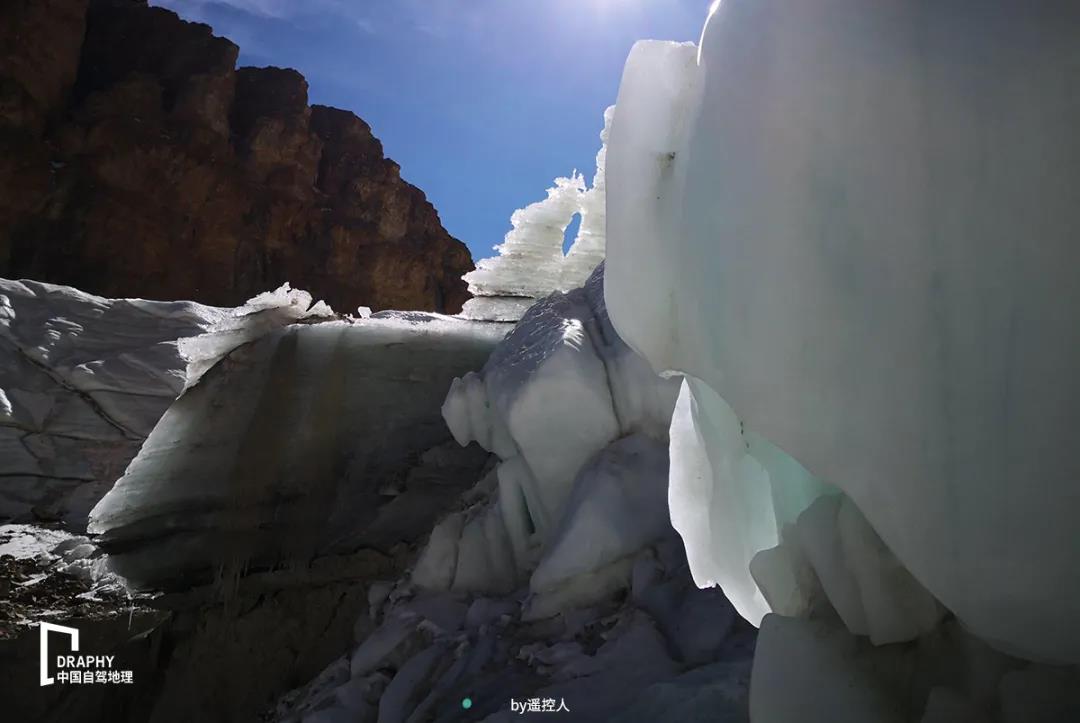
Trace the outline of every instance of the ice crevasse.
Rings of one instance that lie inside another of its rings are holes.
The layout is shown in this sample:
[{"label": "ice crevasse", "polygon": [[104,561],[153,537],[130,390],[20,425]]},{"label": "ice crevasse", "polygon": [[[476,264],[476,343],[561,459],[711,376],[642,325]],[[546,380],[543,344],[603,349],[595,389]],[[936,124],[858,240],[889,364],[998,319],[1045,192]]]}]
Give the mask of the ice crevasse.
[{"label": "ice crevasse", "polygon": [[[1080,470],[1074,440],[1080,421],[1080,284],[1076,235],[1080,225],[1080,95],[1074,81],[1080,66],[1080,7],[1063,3],[989,5],[967,1],[868,3],[857,0],[725,0],[714,5],[699,44],[637,43],[626,64],[610,134],[607,159],[607,309],[620,336],[655,368],[685,374],[671,427],[670,509],[698,583],[720,583],[739,610],[754,623],[771,609],[799,606],[800,569],[811,566],[849,629],[890,641],[909,639],[938,620],[935,598],[975,634],[1003,651],[1044,662],[1080,663],[1080,548],[1076,536]],[[893,554],[913,578],[890,577],[892,612],[882,609],[866,579],[887,568],[871,558]]]}]

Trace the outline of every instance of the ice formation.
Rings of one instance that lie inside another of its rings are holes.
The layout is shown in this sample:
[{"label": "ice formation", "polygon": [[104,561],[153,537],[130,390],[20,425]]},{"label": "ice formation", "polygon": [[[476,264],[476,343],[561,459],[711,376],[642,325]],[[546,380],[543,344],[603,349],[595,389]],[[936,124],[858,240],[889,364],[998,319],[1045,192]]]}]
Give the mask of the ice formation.
[{"label": "ice formation", "polygon": [[434,529],[408,577],[387,588],[372,588],[370,618],[380,623],[350,654],[330,665],[316,681],[282,699],[275,720],[308,723],[343,720],[460,720],[462,692],[470,695],[470,719],[513,721],[522,714],[510,710],[508,698],[566,700],[573,721],[629,721],[670,718],[662,714],[674,707],[693,720],[707,707],[710,721],[746,721],[752,635],[718,589],[696,589],[666,510],[667,431],[678,382],[661,378],[613,332],[604,307],[602,264],[582,288],[553,294],[537,303],[494,351],[482,370],[455,381],[442,408],[446,421],[460,444],[476,441],[496,454],[499,461]]},{"label": "ice formation", "polygon": [[[609,106],[604,115],[605,125],[600,137],[602,145],[596,157],[596,171],[591,186],[587,188],[583,177],[575,171],[570,177],[556,178],[554,186],[548,189],[546,198],[514,212],[511,218],[512,229],[505,237],[503,244],[496,247],[500,255],[480,260],[476,269],[464,276],[474,297],[465,304],[462,314],[468,318],[507,321],[517,321],[534,302],[554,291],[567,291],[582,286],[590,274],[604,258],[605,240],[605,166],[607,136],[615,108]],[[564,254],[564,235],[575,214],[581,217],[580,227],[570,249]]]},{"label": "ice formation", "polygon": [[[413,577],[422,586],[480,592],[509,592],[530,575],[536,615],[567,600],[545,599],[545,593],[576,596],[628,578],[628,568],[617,566],[621,559],[667,527],[665,517],[654,520],[666,473],[666,437],[676,386],[653,373],[644,360],[624,345],[610,325],[603,301],[603,265],[599,266],[582,289],[552,295],[533,306],[502,345],[494,351],[482,370],[454,381],[442,411],[459,444],[475,441],[501,458],[491,481],[495,502],[470,514],[450,517],[436,529]],[[566,582],[583,574],[578,591]],[[453,580],[442,576],[453,569]]]},{"label": "ice formation", "polygon": [[9,556],[17,560],[32,559],[39,563],[43,571],[40,578],[22,583],[24,585],[34,585],[47,574],[60,573],[77,578],[91,588],[85,595],[90,600],[96,592],[126,592],[123,580],[108,570],[104,556],[88,537],[64,531],[23,524],[0,524],[0,557]]},{"label": "ice formation", "polygon": [[[475,475],[488,456],[479,449],[457,450],[438,411],[453,378],[481,366],[506,329],[494,325],[423,313],[381,312],[368,318],[276,327],[221,360],[168,409],[122,477],[90,513],[88,530],[98,535],[114,569],[138,587],[171,586],[223,568],[234,573],[245,567],[308,560],[314,553],[347,552],[366,546],[385,547],[425,532],[439,512],[461,491],[453,485],[455,466]],[[212,334],[194,341],[191,346],[217,353],[221,336]]]},{"label": "ice formation", "polygon": [[[274,329],[297,322],[333,319],[335,315],[332,309],[323,301],[315,301],[308,292],[292,288],[286,283],[276,290],[259,294],[246,302],[243,306],[225,310],[206,333],[180,339],[178,343],[179,353],[186,363],[184,389],[192,387],[198,382],[202,375],[235,348],[259,338]],[[357,310],[362,317],[364,307]]]},{"label": "ice formation", "polygon": [[234,310],[191,303],[102,298],[67,287],[28,281],[0,281],[0,425],[0,517],[23,520],[32,516],[61,519],[70,529],[82,529],[89,510],[121,473],[163,413],[181,391],[224,353],[268,330],[306,317],[327,315],[329,309],[313,302],[308,294],[286,287],[260,296]]},{"label": "ice formation", "polygon": [[[648,43],[636,45],[627,63],[610,140],[608,212],[608,304],[619,333],[658,369],[678,370],[693,378],[684,391],[698,418],[723,417],[728,403],[745,425],[848,494],[901,563],[973,632],[1005,649],[1041,660],[1080,663],[1080,553],[1071,501],[1080,472],[1071,437],[1080,419],[1080,333],[1075,234],[1080,218],[1075,196],[1080,96],[1057,89],[1080,60],[1076,38],[1080,9],[1072,6],[996,6],[971,13],[964,2],[883,5],[850,0],[732,2],[717,3],[704,31],[699,55],[691,45]],[[748,501],[721,481],[734,473],[716,464],[726,433],[691,423],[674,427],[677,446],[704,448],[684,471],[713,478],[714,514],[685,536],[698,573],[744,579],[744,557],[767,543],[756,525],[781,526],[797,509],[758,510],[753,528],[738,534],[746,549],[740,560],[701,531],[721,527]],[[672,477],[673,512],[680,508],[679,491],[702,483]],[[740,609],[762,609],[745,588],[736,595]],[[745,476],[731,485],[761,487]]]}]

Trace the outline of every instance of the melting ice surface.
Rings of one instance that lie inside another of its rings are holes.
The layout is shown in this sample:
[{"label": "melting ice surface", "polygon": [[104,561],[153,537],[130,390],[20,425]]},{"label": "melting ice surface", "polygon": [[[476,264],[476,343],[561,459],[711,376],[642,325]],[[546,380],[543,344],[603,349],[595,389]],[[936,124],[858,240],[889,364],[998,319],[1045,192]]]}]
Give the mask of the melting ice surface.
[{"label": "melting ice surface", "polygon": [[[793,3],[731,0],[716,5],[697,50],[692,44],[639,43],[627,62],[610,134],[606,300],[618,333],[656,367],[688,374],[672,427],[671,510],[700,581],[719,581],[744,615],[755,621],[769,608],[746,570],[755,553],[778,545],[784,529],[819,493],[809,472],[842,488],[906,568],[974,633],[1006,650],[1046,661],[1080,663],[1080,549],[1076,535],[1080,463],[1074,439],[1080,422],[1080,285],[1076,236],[1080,223],[1080,94],[1071,91],[1080,62],[1080,7],[1062,4],[989,6],[957,1],[886,4],[844,0]],[[740,422],[806,466],[793,477],[772,473],[752,449],[740,447]],[[763,578],[777,572],[769,556],[759,561]]]}]

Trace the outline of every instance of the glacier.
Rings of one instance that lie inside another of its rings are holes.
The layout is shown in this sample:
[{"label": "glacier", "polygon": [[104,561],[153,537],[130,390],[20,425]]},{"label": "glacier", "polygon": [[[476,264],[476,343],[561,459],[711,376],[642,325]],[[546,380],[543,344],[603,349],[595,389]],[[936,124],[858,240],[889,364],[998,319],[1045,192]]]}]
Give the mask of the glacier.
[{"label": "glacier", "polygon": [[[717,399],[729,404],[745,427],[790,454],[817,477],[843,490],[917,580],[972,631],[1006,651],[1049,662],[1080,663],[1080,554],[1072,511],[1080,465],[1071,451],[1072,432],[1080,418],[1080,334],[1076,262],[1079,95],[1058,90],[1080,60],[1075,33],[1080,17],[1075,6],[997,6],[975,13],[965,1],[881,6],[848,0],[799,3],[729,1],[715,4],[697,50],[691,45],[647,43],[636,46],[626,64],[609,142],[607,300],[618,333],[657,369],[682,372],[700,415],[716,415]],[[736,578],[745,575],[706,535],[688,534],[691,557]],[[701,426],[686,445],[716,446]],[[744,505],[732,491],[715,486],[712,492]],[[777,510],[772,525],[790,523],[790,513]],[[741,536],[751,549],[768,543]],[[739,607],[763,609],[748,598]]]},{"label": "glacier", "polygon": [[370,614],[356,628],[378,623],[348,655],[330,664],[318,678],[281,698],[273,718],[281,722],[459,720],[462,690],[470,695],[470,719],[511,722],[521,714],[510,711],[507,696],[568,701],[573,721],[640,720],[641,710],[662,711],[681,693],[691,697],[679,703],[690,720],[707,708],[713,720],[746,721],[753,631],[739,619],[721,590],[696,588],[667,511],[668,429],[680,382],[661,378],[614,333],[604,304],[602,263],[579,289],[552,293],[534,304],[479,369],[457,377],[446,394],[441,413],[458,444],[492,451],[494,460],[433,528],[406,576],[372,590]]},{"label": "glacier", "polygon": [[[245,570],[304,563],[319,555],[345,554],[364,548],[387,551],[396,543],[426,532],[434,516],[461,491],[451,482],[482,467],[488,455],[475,447],[458,451],[438,411],[453,378],[481,365],[506,331],[505,326],[417,312],[380,312],[369,317],[299,323],[268,328],[222,358],[170,406],[116,484],[89,512],[88,529],[109,554],[110,567],[137,588],[173,588],[216,576],[227,580]],[[215,357],[231,330],[194,337],[187,346]]]},{"label": "glacier", "polygon": [[70,530],[84,529],[88,511],[108,490],[173,400],[227,351],[271,329],[303,319],[323,318],[332,312],[323,304],[313,304],[309,294],[285,286],[231,310],[194,303],[102,298],[68,287],[36,282],[0,279],[0,428],[0,518],[21,521],[39,519],[60,521]]},{"label": "glacier", "polygon": [[[246,312],[168,307],[190,325],[132,345],[135,360],[151,345],[167,380],[143,429],[153,428],[121,479],[90,513],[89,531],[130,585],[197,597],[186,588],[235,576],[258,593],[356,575],[367,607],[320,676],[278,700],[274,721],[455,720],[465,690],[478,720],[515,720],[506,696],[568,697],[576,720],[699,719],[787,723],[1077,720],[1080,715],[1080,548],[1072,521],[1078,471],[1069,443],[1078,418],[1079,303],[1072,238],[1080,224],[1080,99],[1072,82],[1080,63],[1080,8],[939,2],[727,0],[713,4],[699,43],[641,42],[628,57],[615,107],[608,109],[592,187],[576,172],[514,216],[503,246],[467,277],[474,295],[459,318],[389,311],[345,320],[289,288],[250,301]],[[44,336],[17,310],[19,348],[48,350],[66,316],[51,310]],[[565,230],[576,213],[582,226],[568,254],[562,251]],[[18,305],[38,291],[11,286]],[[21,395],[4,392],[12,418]]]},{"label": "glacier", "polygon": [[838,0],[804,2],[727,0],[712,4],[699,44],[641,41],[627,58],[608,143],[606,300],[614,328],[657,372],[683,380],[670,427],[669,507],[697,584],[721,586],[743,617],[760,627],[749,711],[754,723],[809,721],[1072,720],[1080,711],[1074,692],[1080,655],[1080,550],[1072,513],[1080,467],[1070,449],[1080,411],[1077,255],[1080,95],[1064,89],[1080,63],[1080,8],[1065,4],[985,6],[967,2],[885,4]]},{"label": "glacier", "polygon": [[[473,298],[466,302],[461,315],[469,319],[510,322],[519,320],[536,301],[554,291],[567,291],[582,286],[604,257],[606,204],[606,144],[615,107],[608,107],[604,114],[604,127],[600,135],[601,147],[596,156],[596,170],[590,186],[586,187],[584,176],[575,171],[568,177],[557,178],[544,199],[513,212],[511,219],[512,230],[506,234],[503,243],[495,247],[499,255],[479,260],[475,270],[463,275]],[[578,231],[569,249],[564,254],[564,234],[575,216],[581,217]]]},{"label": "glacier", "polygon": [[[500,458],[494,472],[497,504],[466,521],[451,517],[432,536],[447,534],[445,544],[458,545],[456,575],[449,588],[489,592],[513,590],[525,573],[532,573],[533,592],[540,592],[577,573],[593,573],[645,542],[628,529],[615,533],[606,554],[594,546],[595,561],[581,558],[581,547],[573,538],[598,540],[606,523],[603,513],[591,516],[585,510],[612,511],[611,503],[599,501],[605,495],[652,512],[645,487],[653,484],[662,501],[666,464],[667,428],[677,389],[674,381],[660,378],[618,338],[610,324],[603,301],[603,264],[599,266],[583,287],[564,293],[556,292],[532,306],[505,341],[495,349],[481,371],[454,380],[443,406],[445,420],[460,445],[475,441]],[[607,446],[624,437],[622,453],[595,460],[593,473],[578,477],[587,463]],[[561,546],[569,546],[565,554],[551,556],[533,572],[545,546]],[[440,587],[422,572],[430,567],[422,556],[418,584]],[[489,550],[507,549],[513,554],[501,560],[489,560]],[[643,501],[631,501],[632,495],[618,493],[620,485],[630,485]],[[473,571],[473,564],[492,565],[491,571]],[[570,509],[585,516],[578,520],[565,517]],[[563,414],[572,415],[573,423],[559,423]],[[644,517],[639,531],[650,529]],[[664,442],[659,449],[648,440]]]},{"label": "glacier", "polygon": [[[253,299],[240,309],[207,309],[189,331],[169,333],[158,365],[171,382],[151,429],[121,477],[87,515],[89,537],[74,537],[49,565],[100,586],[148,599],[171,621],[153,635],[177,636],[157,704],[198,715],[225,695],[228,682],[205,681],[206,695],[190,697],[190,686],[243,652],[263,656],[264,681],[227,700],[228,710],[241,711],[264,692],[350,643],[341,628],[365,596],[371,609],[352,625],[355,649],[281,704],[280,720],[415,719],[446,710],[462,687],[474,691],[476,711],[507,718],[505,692],[565,697],[578,720],[633,719],[635,706],[658,708],[675,692],[697,684],[683,672],[710,665],[723,677],[697,695],[745,720],[753,638],[719,590],[697,589],[666,511],[667,433],[679,383],[659,376],[614,333],[604,306],[602,262],[583,286],[540,299],[516,326],[415,312],[386,312],[345,319],[289,287]],[[123,309],[122,301],[91,298],[60,288],[73,306],[43,305],[40,319],[87,316],[84,334],[101,333],[100,358],[139,350],[92,321],[98,305]],[[16,314],[26,335],[32,315],[26,306]]]}]

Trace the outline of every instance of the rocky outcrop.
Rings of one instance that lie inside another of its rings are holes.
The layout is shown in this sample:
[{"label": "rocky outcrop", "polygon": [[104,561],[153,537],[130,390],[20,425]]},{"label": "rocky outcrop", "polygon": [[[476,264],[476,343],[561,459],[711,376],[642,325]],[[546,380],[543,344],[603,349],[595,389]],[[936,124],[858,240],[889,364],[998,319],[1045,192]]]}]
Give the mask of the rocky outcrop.
[{"label": "rocky outcrop", "polygon": [[359,306],[457,312],[468,297],[461,275],[473,267],[466,247],[447,233],[424,193],[401,179],[398,165],[386,157],[367,124],[349,112],[308,104],[306,80],[296,71],[273,68],[234,68],[239,48],[204,25],[185,22],[169,11],[134,0],[12,0],[0,10],[0,275],[68,284],[104,296],[196,300],[207,304],[232,305],[288,281],[345,312]]}]

